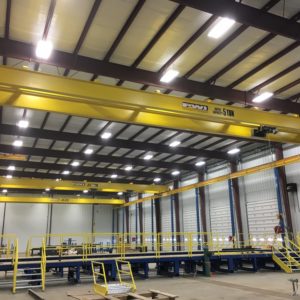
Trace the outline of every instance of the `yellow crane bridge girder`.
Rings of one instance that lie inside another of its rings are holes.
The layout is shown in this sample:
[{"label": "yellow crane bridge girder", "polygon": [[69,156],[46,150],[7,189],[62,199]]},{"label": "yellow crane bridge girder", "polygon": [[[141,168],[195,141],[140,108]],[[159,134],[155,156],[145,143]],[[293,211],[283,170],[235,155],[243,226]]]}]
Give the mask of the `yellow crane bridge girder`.
[{"label": "yellow crane bridge girder", "polygon": [[61,198],[42,197],[38,197],[30,196],[32,197],[24,196],[0,196],[0,203],[31,203],[52,204],[81,204],[85,205],[90,204],[113,205],[121,205],[125,203],[125,201],[121,199],[108,199],[88,198],[79,198],[81,197],[75,198],[65,198],[67,197]]},{"label": "yellow crane bridge girder", "polygon": [[91,189],[104,192],[124,192],[129,190],[141,193],[157,193],[165,191],[168,187],[164,185],[155,185],[133,184],[106,182],[95,182],[81,181],[59,180],[58,181],[50,179],[23,178],[12,178],[0,177],[0,188],[25,189],[46,189],[48,188],[52,190],[64,190],[68,191],[72,190],[77,191],[89,190]]},{"label": "yellow crane bridge girder", "polygon": [[[236,107],[177,97],[156,93],[152,93],[96,83],[61,77],[24,70],[19,70],[6,67],[0,67],[0,105],[6,105],[16,107],[39,110],[105,120],[168,128],[235,137],[259,140],[264,140],[300,144],[300,119],[298,115],[293,116]],[[278,130],[278,134],[268,134],[266,138],[253,137],[253,129],[261,125],[274,127]]]}]

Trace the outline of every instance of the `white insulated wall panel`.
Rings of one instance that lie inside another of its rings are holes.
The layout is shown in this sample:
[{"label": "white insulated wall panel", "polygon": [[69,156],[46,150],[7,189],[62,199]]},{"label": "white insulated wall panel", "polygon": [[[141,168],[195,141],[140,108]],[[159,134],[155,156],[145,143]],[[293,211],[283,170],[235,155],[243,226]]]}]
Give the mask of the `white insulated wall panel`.
[{"label": "white insulated wall panel", "polygon": [[[246,202],[248,219],[249,234],[253,236],[257,235],[272,234],[274,233],[274,228],[278,223],[277,215],[278,211],[276,188],[274,170],[265,171],[250,175],[244,176],[244,185]],[[242,163],[242,168],[244,169],[267,163],[272,161],[272,155],[267,154],[259,158],[254,158],[248,161]]]},{"label": "white insulated wall panel", "polygon": [[[112,224],[112,206],[110,205],[95,205],[94,210],[94,232],[97,233],[110,233],[113,231]],[[111,242],[111,235],[100,235],[95,234],[95,242],[105,242],[103,243]]]},{"label": "white insulated wall panel", "polygon": [[[285,168],[286,171],[287,183],[296,183],[297,185],[297,189],[298,189],[297,193],[289,193],[289,198],[291,210],[292,220],[293,225],[294,233],[300,232],[300,164],[296,162],[296,164],[287,165]],[[293,148],[285,150],[284,151],[284,157],[287,157],[300,154],[300,147],[293,147]]]},{"label": "white insulated wall panel", "polygon": [[32,204],[12,203],[8,203],[6,207],[6,214],[4,230],[5,233],[12,233],[16,234],[19,240],[19,248],[21,252],[26,250],[27,241],[31,235],[35,235],[46,234],[47,222],[47,218],[48,204]]},{"label": "white insulated wall panel", "polygon": [[94,232],[106,232],[111,233],[113,229],[112,226],[112,213],[113,209],[111,205],[95,205],[94,210]]},{"label": "white insulated wall panel", "polygon": [[[171,223],[171,198],[169,197],[162,197],[161,200],[161,216],[162,232],[172,232]],[[173,211],[173,216],[174,214],[174,209]]]},{"label": "white insulated wall panel", "polygon": [[[229,237],[228,236],[232,235],[231,220],[230,211],[229,192],[228,183],[227,181],[224,181],[208,186],[206,192],[207,190],[206,196],[208,200],[209,204],[210,225],[210,229],[213,234],[218,234],[221,236]],[[229,170],[225,165],[224,168],[215,171],[213,170],[208,173],[208,179],[209,179],[224,175],[229,173]]]},{"label": "white insulated wall panel", "polygon": [[[82,233],[91,233],[92,229],[92,205],[65,204],[53,204],[52,223],[51,233],[66,233],[70,234],[69,238],[73,238],[71,234]],[[79,237],[74,237],[75,243],[81,244],[83,240]],[[66,235],[66,240],[68,237]]]},{"label": "white insulated wall panel", "polygon": [[4,229],[3,227],[2,229],[3,224],[4,212],[5,203],[0,203],[0,233],[1,231],[0,235]]},{"label": "white insulated wall panel", "polygon": [[[180,201],[182,208],[182,220],[183,220],[182,224],[182,228],[181,230],[185,232],[197,232],[197,225],[196,198],[196,194],[195,189],[191,189],[180,194]],[[198,178],[195,178],[191,179],[180,182],[180,186],[184,186],[196,183],[198,182]],[[200,211],[199,214],[200,216]]]},{"label": "white insulated wall panel", "polygon": [[[152,232],[152,220],[151,211],[152,201],[147,201],[143,202],[143,220],[144,232],[148,232],[146,233]],[[155,227],[154,208],[153,206],[153,224],[154,230],[155,232]],[[150,196],[153,194],[145,194],[144,197]]]},{"label": "white insulated wall panel", "polygon": [[[125,231],[124,212],[124,208],[119,208],[117,213],[118,217],[118,232],[123,233],[121,232]],[[124,223],[124,227],[123,225]]]},{"label": "white insulated wall panel", "polygon": [[[134,235],[135,235],[136,231],[136,223],[138,224],[138,211],[136,204],[129,206],[129,232]],[[137,196],[135,196],[130,198],[130,202],[136,200],[137,198]],[[137,219],[137,223],[136,221]]]}]

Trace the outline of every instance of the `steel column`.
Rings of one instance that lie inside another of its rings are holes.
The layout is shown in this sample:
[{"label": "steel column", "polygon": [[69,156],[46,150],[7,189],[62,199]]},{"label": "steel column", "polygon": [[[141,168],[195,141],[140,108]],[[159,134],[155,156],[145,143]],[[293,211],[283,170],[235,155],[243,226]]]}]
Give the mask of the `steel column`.
[{"label": "steel column", "polygon": [[[242,242],[244,241],[243,232],[243,227],[241,211],[240,198],[240,194],[238,178],[235,178],[231,179],[231,184],[233,196],[234,205],[237,223],[237,228],[238,240]],[[231,172],[237,172],[238,170],[236,161],[231,161],[230,164]]]},{"label": "steel column", "polygon": [[[207,232],[207,226],[206,209],[206,205],[205,188],[203,187],[198,187],[200,188],[195,188],[198,190],[199,194],[201,218],[202,226],[202,230],[203,232]],[[204,172],[198,174],[198,178],[199,182],[203,182],[205,180],[204,176]],[[204,242],[208,242],[207,235],[204,235]],[[200,228],[200,223],[199,226]]]},{"label": "steel column", "polygon": [[[176,233],[177,233],[181,232],[180,219],[180,215],[179,198],[179,194],[175,194],[173,197],[175,214],[175,229]],[[180,245],[181,243],[181,237],[178,235],[176,235],[176,239],[177,245]],[[179,180],[175,180],[177,181],[174,181],[174,189],[180,188],[179,187]],[[181,250],[181,247],[179,246],[177,246],[177,250]]]},{"label": "steel column", "polygon": [[[143,203],[138,203],[138,213],[139,225],[139,229],[140,237],[141,241],[140,241],[143,245],[143,234],[144,230],[143,221]],[[144,195],[140,193],[138,194],[138,198],[140,198]]]},{"label": "steel column", "polygon": [[[277,184],[279,187],[280,195],[278,194],[280,198],[283,205],[283,209],[285,213],[285,228],[287,232],[292,233],[293,233],[293,228],[292,221],[291,212],[288,193],[286,188],[287,182],[285,170],[284,166],[276,168],[275,171],[275,175]],[[283,150],[281,145],[278,145],[274,147],[275,153],[275,160],[279,160],[283,159]],[[279,199],[278,202],[279,204]]]},{"label": "steel column", "polygon": [[232,237],[234,237],[236,233],[235,223],[234,208],[234,203],[232,189],[232,181],[230,178],[228,181],[229,197],[230,211],[231,225],[232,233]]}]

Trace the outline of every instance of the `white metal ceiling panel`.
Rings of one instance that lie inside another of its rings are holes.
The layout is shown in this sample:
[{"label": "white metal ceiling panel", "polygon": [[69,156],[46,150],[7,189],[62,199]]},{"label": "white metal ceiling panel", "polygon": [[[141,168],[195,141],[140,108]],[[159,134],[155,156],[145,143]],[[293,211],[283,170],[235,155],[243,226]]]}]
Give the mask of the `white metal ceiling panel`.
[{"label": "white metal ceiling panel", "polygon": [[[288,46],[292,41],[291,40],[281,36],[277,36],[258,50],[253,53],[232,69],[224,75],[217,80],[219,85],[226,86],[241,77],[248,72]],[[265,72],[268,68],[264,68],[262,71],[256,74],[236,87],[243,90],[252,88],[257,85],[257,81],[262,81],[270,77],[270,72],[267,73],[265,79],[261,76],[261,72]],[[272,75],[277,73],[277,69],[271,66],[271,73]]]},{"label": "white metal ceiling panel", "polygon": [[52,113],[50,113],[50,114],[45,125],[44,129],[52,130],[56,130],[59,131],[62,126],[67,118],[67,116],[62,114]]},{"label": "white metal ceiling panel", "polygon": [[[64,51],[69,52],[73,52],[79,39],[81,33],[83,29],[93,4],[94,0],[73,0],[71,1],[57,1],[55,9],[48,36],[48,40],[52,41],[55,49]],[[43,31],[45,23],[40,25]],[[31,2],[35,2],[34,0]]]},{"label": "white metal ceiling panel", "polygon": [[149,1],[146,1],[143,8],[137,16],[119,46],[114,53],[111,60],[113,62],[127,65],[131,65],[143,50],[167,19],[177,5],[170,1],[153,0]]},{"label": "white metal ceiling panel", "polygon": [[121,29],[135,5],[137,1],[135,0],[115,0],[111,1],[107,0],[102,1],[100,6],[81,49],[79,54],[95,58],[102,59],[110,48]]},{"label": "white metal ceiling panel", "polygon": [[126,140],[130,138],[137,133],[142,129],[145,127],[143,126],[136,125],[132,125],[129,127],[123,132],[117,136],[118,139],[122,139]]},{"label": "white metal ceiling panel", "polygon": [[50,3],[50,0],[13,0],[11,9],[10,32],[10,38],[14,40],[23,41],[28,43],[35,44],[42,38],[47,16]]},{"label": "white metal ceiling panel", "polygon": [[2,37],[4,36],[5,28],[5,24],[6,16],[5,18],[6,12],[6,2],[8,1],[2,0],[0,2],[0,36]]},{"label": "white metal ceiling panel", "polygon": [[86,123],[87,119],[82,117],[72,116],[64,130],[64,132],[77,133],[78,133],[85,123]]},{"label": "white metal ceiling panel", "polygon": [[48,147],[52,144],[52,140],[45,139],[41,139],[39,138],[37,142],[35,147],[37,148],[48,149],[50,148]]},{"label": "white metal ceiling panel", "polygon": [[176,19],[171,26],[163,36],[156,44],[141,64],[141,68],[153,71],[158,71],[176,52],[188,39],[191,36],[210,18],[210,14],[186,7]]},{"label": "white metal ceiling panel", "polygon": [[59,150],[64,151],[65,149],[69,144],[69,142],[63,141],[56,141],[52,147],[53,150]]},{"label": "white metal ceiling panel", "polygon": [[89,135],[95,135],[109,122],[105,121],[104,121],[93,119],[89,125],[87,127],[82,133],[82,134]]}]

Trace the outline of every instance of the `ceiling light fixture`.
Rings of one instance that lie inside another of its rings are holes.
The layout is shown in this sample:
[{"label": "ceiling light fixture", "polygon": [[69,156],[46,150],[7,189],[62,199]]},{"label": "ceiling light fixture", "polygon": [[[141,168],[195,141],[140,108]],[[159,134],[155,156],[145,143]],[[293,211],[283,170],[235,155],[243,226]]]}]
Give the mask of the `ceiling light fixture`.
[{"label": "ceiling light fixture", "polygon": [[75,161],[70,164],[75,167],[79,166],[79,162],[77,161]]},{"label": "ceiling light fixture", "polygon": [[66,170],[65,171],[64,170],[62,174],[65,175],[69,175],[70,173],[70,171]]},{"label": "ceiling light fixture", "polygon": [[93,150],[89,148],[85,150],[84,153],[89,155],[90,154],[94,153],[93,152]]},{"label": "ceiling light fixture", "polygon": [[180,174],[180,171],[176,170],[171,173],[173,176],[176,176]]},{"label": "ceiling light fixture", "polygon": [[29,126],[29,122],[26,120],[20,120],[17,124],[18,127],[21,128],[27,128]]},{"label": "ceiling light fixture", "polygon": [[3,193],[7,193],[8,192],[7,189],[3,189],[2,192]]},{"label": "ceiling light fixture", "polygon": [[170,143],[169,146],[172,147],[176,147],[182,143],[179,141],[174,141]]},{"label": "ceiling light fixture", "polygon": [[83,193],[86,194],[90,191],[87,190],[83,190]]},{"label": "ceiling light fixture", "polygon": [[111,178],[117,178],[119,176],[117,174],[113,174],[112,173]]},{"label": "ceiling light fixture", "polygon": [[112,133],[108,132],[104,132],[101,136],[102,139],[109,139],[112,135]]},{"label": "ceiling light fixture", "polygon": [[235,23],[235,20],[228,18],[221,18],[211,30],[209,31],[208,36],[209,37],[217,39],[224,35]]},{"label": "ceiling light fixture", "polygon": [[199,161],[194,164],[197,166],[197,167],[205,165],[205,161]]},{"label": "ceiling light fixture", "polygon": [[261,94],[252,99],[252,102],[256,103],[260,103],[265,101],[270,98],[274,95],[272,92],[265,92]]},{"label": "ceiling light fixture", "polygon": [[175,79],[179,74],[179,71],[170,69],[171,70],[166,71],[162,77],[160,79],[161,82],[168,83]]},{"label": "ceiling light fixture", "polygon": [[21,140],[16,140],[13,142],[13,146],[18,147],[24,146],[23,145],[23,141]]},{"label": "ceiling light fixture", "polygon": [[49,41],[44,40],[40,40],[37,45],[36,50],[36,56],[39,58],[44,59],[48,59],[50,56],[52,52],[53,46],[51,42]]},{"label": "ceiling light fixture", "polygon": [[229,150],[227,153],[231,155],[232,155],[236,154],[240,152],[240,149],[236,148],[232,148],[234,149]]},{"label": "ceiling light fixture", "polygon": [[50,190],[50,188],[46,188],[45,191],[49,192]]},{"label": "ceiling light fixture", "polygon": [[144,160],[151,160],[153,157],[153,155],[149,154],[145,156],[144,155]]},{"label": "ceiling light fixture", "polygon": [[125,171],[128,171],[132,170],[133,167],[131,166],[126,166],[125,169]]},{"label": "ceiling light fixture", "polygon": [[155,182],[160,182],[161,180],[161,178],[157,177],[152,180]]},{"label": "ceiling light fixture", "polygon": [[15,171],[15,166],[12,166],[12,165],[8,167],[7,170],[11,171]]},{"label": "ceiling light fixture", "polygon": [[124,195],[123,194],[123,192],[118,192],[117,194],[120,196]]},{"label": "ceiling light fixture", "polygon": [[11,175],[6,175],[7,180],[8,179],[12,179],[13,176]]}]

